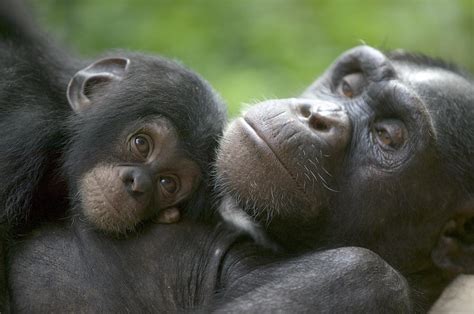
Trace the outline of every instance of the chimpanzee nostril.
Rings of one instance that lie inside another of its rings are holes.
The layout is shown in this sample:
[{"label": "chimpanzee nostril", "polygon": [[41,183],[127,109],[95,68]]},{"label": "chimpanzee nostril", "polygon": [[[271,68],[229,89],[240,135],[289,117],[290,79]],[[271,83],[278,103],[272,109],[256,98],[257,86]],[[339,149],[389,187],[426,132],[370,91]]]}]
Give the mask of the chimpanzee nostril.
[{"label": "chimpanzee nostril", "polygon": [[329,102],[317,101],[313,102],[309,99],[308,102],[297,103],[295,106],[296,110],[296,114],[301,118],[308,119],[316,113],[323,112],[331,113],[329,112],[337,112],[343,110],[343,108],[336,104]]},{"label": "chimpanzee nostril", "polygon": [[343,106],[333,102],[313,99],[298,99],[296,98],[291,100],[290,108],[295,117],[306,130],[312,133],[312,135],[324,140],[324,143],[330,146],[335,150],[344,148],[351,134],[351,125],[348,113]]},{"label": "chimpanzee nostril", "polygon": [[309,126],[315,130],[318,131],[322,132],[326,132],[330,130],[331,126],[330,125],[330,121],[329,121],[322,116],[317,113],[316,114],[312,114],[310,118],[309,119]]},{"label": "chimpanzee nostril", "polygon": [[118,175],[124,184],[126,188],[130,193],[135,194],[141,194],[146,193],[150,191],[152,185],[151,180],[147,174],[142,170],[138,168],[134,167],[120,167]]},{"label": "chimpanzee nostril", "polygon": [[296,105],[296,113],[302,122],[308,125],[312,130],[320,132],[329,132],[333,127],[338,125],[338,117],[341,115],[342,109],[339,105],[328,102],[324,102],[318,101],[313,103],[309,100],[308,102],[303,102]]},{"label": "chimpanzee nostril", "polygon": [[311,116],[311,105],[307,104],[302,104],[298,106],[298,109],[301,115],[305,118],[307,118]]}]

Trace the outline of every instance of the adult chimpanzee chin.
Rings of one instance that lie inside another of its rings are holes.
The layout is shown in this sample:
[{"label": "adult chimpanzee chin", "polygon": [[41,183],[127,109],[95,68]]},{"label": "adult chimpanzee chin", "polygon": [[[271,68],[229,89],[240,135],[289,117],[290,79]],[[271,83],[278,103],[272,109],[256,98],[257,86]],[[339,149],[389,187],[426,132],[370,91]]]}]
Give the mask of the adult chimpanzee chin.
[{"label": "adult chimpanzee chin", "polygon": [[[92,62],[74,59],[52,45],[17,10],[8,15],[11,9],[2,2],[0,6],[0,61],[0,171],[2,178],[0,185],[0,216],[2,249],[10,238],[47,219],[73,215],[110,235],[122,235],[135,231],[143,221],[154,219],[159,222],[177,222],[182,210],[186,216],[196,217],[204,215],[202,208],[210,208],[208,172],[226,117],[224,104],[205,80],[180,64],[161,57],[120,51],[105,55]],[[2,251],[0,263],[5,259]]]},{"label": "adult chimpanzee chin", "polygon": [[452,65],[426,57],[397,51],[386,54],[365,45],[347,51],[314,83],[299,98],[271,100],[255,105],[229,126],[221,143],[217,164],[218,181],[225,199],[221,210],[225,219],[263,239],[261,228],[266,228],[268,237],[286,249],[299,252],[355,245],[373,250],[407,278],[413,290],[412,296],[418,306],[423,309],[433,302],[448,282],[458,273],[474,273],[474,91],[472,77]]}]

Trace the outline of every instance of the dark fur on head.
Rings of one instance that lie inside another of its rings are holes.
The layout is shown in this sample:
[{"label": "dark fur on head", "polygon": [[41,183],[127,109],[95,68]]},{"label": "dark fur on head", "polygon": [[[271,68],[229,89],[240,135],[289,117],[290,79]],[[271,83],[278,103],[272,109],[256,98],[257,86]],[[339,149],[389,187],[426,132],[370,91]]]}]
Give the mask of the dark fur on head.
[{"label": "dark fur on head", "polygon": [[[72,189],[77,191],[77,177],[92,167],[90,155],[96,156],[93,160],[105,158],[110,151],[106,148],[113,145],[121,126],[126,126],[133,122],[152,116],[160,116],[169,119],[176,128],[182,149],[190,159],[198,163],[202,174],[202,180],[197,192],[185,202],[184,213],[194,218],[207,216],[212,213],[208,195],[210,184],[209,172],[217,144],[226,120],[226,110],[221,100],[206,81],[178,63],[159,57],[127,52],[114,53],[131,60],[128,71],[122,81],[111,84],[95,97],[93,101],[99,105],[79,115],[73,115],[69,118],[68,127],[72,135],[65,159],[65,170]],[[96,143],[92,148],[91,142]]]},{"label": "dark fur on head", "polygon": [[[453,93],[448,94],[441,88],[430,93],[436,92],[436,95],[431,94],[419,95],[428,98],[436,98],[436,104],[437,118],[435,124],[444,132],[439,132],[438,137],[438,145],[439,149],[438,153],[452,178],[459,183],[461,189],[468,193],[474,193],[474,162],[473,158],[474,148],[474,131],[472,128],[472,121],[474,121],[474,81],[471,73],[459,66],[441,59],[430,57],[423,54],[407,52],[403,50],[395,50],[386,54],[393,61],[408,64],[413,67],[419,67],[427,69],[431,69],[435,68],[449,72],[460,77],[464,80],[463,85],[468,86],[462,92],[458,93],[453,97]],[[446,119],[446,117],[456,117],[456,120]]]},{"label": "dark fur on head", "polygon": [[[16,13],[7,19],[1,14],[0,35],[4,40],[0,43],[0,58],[2,62],[0,88],[0,109],[2,113],[0,124],[3,130],[0,143],[0,158],[2,174],[5,179],[0,186],[0,199],[4,200],[4,209],[1,214],[2,218],[16,225],[29,221],[37,221],[36,217],[51,216],[68,206],[67,194],[71,192],[70,198],[74,199],[76,177],[89,166],[91,156],[98,157],[111,142],[111,138],[118,135],[119,130],[130,121],[153,115],[161,116],[170,120],[177,130],[182,148],[199,166],[203,176],[198,188],[184,206],[184,214],[195,218],[208,216],[213,212],[208,195],[210,187],[208,175],[217,143],[226,119],[226,108],[222,101],[205,80],[177,62],[160,57],[121,51],[109,55],[125,57],[132,61],[123,81],[112,83],[95,95],[95,99],[100,105],[78,115],[71,110],[66,98],[66,91],[69,80],[80,69],[85,67],[89,62],[73,58],[46,38],[44,34],[32,28],[31,23],[22,22],[27,15],[23,12],[2,12],[6,15]],[[96,147],[92,147],[90,142],[93,137]],[[69,185],[69,191],[65,189],[67,180]],[[1,5],[9,7],[5,1]]]}]

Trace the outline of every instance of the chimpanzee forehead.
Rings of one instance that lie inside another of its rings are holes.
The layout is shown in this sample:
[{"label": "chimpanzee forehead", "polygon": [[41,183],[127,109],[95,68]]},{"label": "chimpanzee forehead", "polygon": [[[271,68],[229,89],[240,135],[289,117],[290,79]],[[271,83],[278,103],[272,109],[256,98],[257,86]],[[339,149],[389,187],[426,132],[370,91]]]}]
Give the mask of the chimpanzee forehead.
[{"label": "chimpanzee forehead", "polygon": [[439,92],[456,94],[459,93],[465,94],[467,92],[472,94],[473,85],[468,80],[456,73],[444,69],[438,68],[410,67],[406,65],[399,68],[398,75],[399,77],[416,88],[423,90],[427,89],[436,90]]},{"label": "chimpanzee forehead", "polygon": [[472,82],[458,74],[451,71],[440,68],[432,67],[418,67],[410,65],[398,66],[397,75],[399,79],[412,88],[425,103],[429,110],[445,110],[447,106],[452,106],[468,108],[474,108],[474,86]]}]

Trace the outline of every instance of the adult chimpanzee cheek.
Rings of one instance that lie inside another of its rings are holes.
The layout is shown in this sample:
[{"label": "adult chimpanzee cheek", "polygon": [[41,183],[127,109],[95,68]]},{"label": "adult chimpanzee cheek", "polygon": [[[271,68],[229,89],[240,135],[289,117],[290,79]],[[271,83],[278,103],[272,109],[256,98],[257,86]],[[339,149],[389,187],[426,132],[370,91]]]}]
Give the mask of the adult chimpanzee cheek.
[{"label": "adult chimpanzee cheek", "polygon": [[122,233],[133,230],[139,222],[147,218],[151,215],[150,211],[152,199],[152,192],[145,193],[147,184],[142,182],[127,169],[109,164],[100,164],[85,173],[80,182],[78,196],[84,214],[89,221],[101,230],[112,233]]}]

